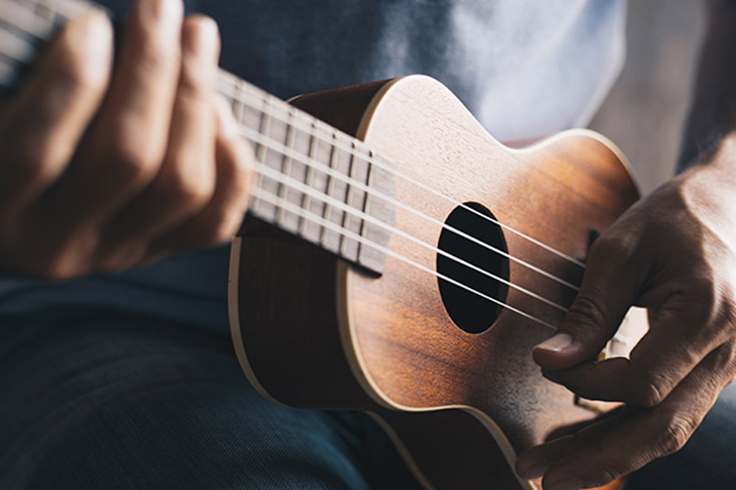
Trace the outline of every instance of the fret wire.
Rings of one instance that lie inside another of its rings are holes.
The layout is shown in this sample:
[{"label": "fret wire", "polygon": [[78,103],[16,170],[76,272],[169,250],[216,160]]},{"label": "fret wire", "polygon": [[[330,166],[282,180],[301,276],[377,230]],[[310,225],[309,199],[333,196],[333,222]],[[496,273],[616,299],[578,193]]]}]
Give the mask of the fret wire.
[{"label": "fret wire", "polygon": [[[257,130],[259,134],[267,135],[264,130],[266,129],[269,122],[269,116],[265,110],[261,111],[253,106],[251,104],[250,108],[254,109],[260,113],[260,118],[258,130]],[[268,149],[267,145],[260,144],[256,144],[254,148],[254,154],[257,160],[261,162],[265,162],[265,157],[267,153]],[[238,89],[244,93],[247,89],[247,85],[245,82],[238,84]],[[261,188],[265,188],[265,180],[262,175],[260,175],[259,182]],[[245,118],[245,108],[243,108],[242,119],[240,121],[241,125],[245,126],[243,119]]]},{"label": "fret wire", "polygon": [[[348,206],[351,201],[351,197],[353,192],[353,182],[356,182],[352,178],[353,168],[356,154],[351,151],[349,154],[350,158],[345,183],[346,183],[345,202]],[[349,225],[352,217],[347,212],[343,212],[341,225],[343,229],[349,229]],[[339,249],[342,254],[347,254],[346,250],[348,245],[344,236],[341,236],[340,248]]]},{"label": "fret wire", "polygon": [[245,103],[242,98],[238,97],[239,91],[242,91],[243,83],[238,83],[233,86],[233,101],[234,101],[232,105],[233,109],[233,114],[237,121],[243,124],[245,108]]},{"label": "fret wire", "polygon": [[[259,133],[263,135],[267,138],[269,138],[268,133],[270,129],[270,122],[271,114],[267,111],[267,107],[268,101],[264,101],[260,116],[261,116],[260,122]],[[259,145],[255,153],[258,160],[265,163],[265,158],[267,154],[268,148],[264,145]]]},{"label": "fret wire", "polygon": [[[44,18],[38,13],[38,9],[45,9],[53,14],[53,20],[46,19],[46,24],[52,24],[64,17],[68,18],[75,13],[79,13],[95,8],[106,11],[101,7],[83,2],[75,2],[68,0],[61,4],[55,1],[51,4],[47,2],[30,2],[37,8],[36,16],[31,11],[30,26],[20,29],[29,34],[45,39],[49,38],[48,33],[52,32],[54,25],[46,25],[42,33],[39,33],[39,20]],[[375,160],[371,157],[372,163],[387,170],[393,175],[403,179],[421,188],[470,211],[483,219],[494,223],[511,232],[516,234],[529,241],[562,258],[583,268],[583,263],[571,257],[516,230],[454,200],[438,191],[408,176],[401,174],[392,165]],[[263,101],[269,101],[274,98],[251,84],[243,83],[247,89],[244,95],[259,98]],[[28,1],[23,2],[10,2],[5,4],[6,8],[4,14],[7,19],[9,12],[17,12],[26,11],[26,20],[28,20]],[[315,120],[312,129],[328,125]],[[355,148],[357,139],[350,143]],[[59,5],[64,6],[64,12],[60,10]],[[244,96],[238,97],[236,93],[236,99],[242,100]],[[292,113],[296,109],[290,108],[288,113]],[[231,76],[232,79],[238,80],[237,77]],[[302,121],[307,117],[301,116]],[[14,27],[18,28],[17,22]],[[278,102],[285,104],[282,100]]]},{"label": "fret wire", "polygon": [[[369,159],[367,162],[367,174],[366,183],[368,188],[373,188],[373,166]],[[368,205],[369,193],[365,191],[363,198],[363,202],[361,208],[362,212],[367,215],[368,213]],[[361,222],[359,234],[361,236],[366,237],[367,233],[367,222],[364,218]],[[365,248],[361,247],[358,257],[361,258],[365,252]],[[370,158],[374,157],[373,156],[372,150],[369,154]]]},{"label": "fret wire", "polygon": [[[436,277],[468,291],[511,311],[548,328],[556,330],[556,326],[510,305],[502,301],[487,295],[465,284],[436,271],[377,243],[368,240],[348,230],[341,230],[333,223],[324,221],[320,216],[298,207],[287,201],[280,203],[278,197],[270,193],[264,193],[263,189],[258,189],[254,192],[260,199],[269,201],[276,206],[280,205],[293,206],[294,210],[292,212],[300,214],[305,219],[310,219],[322,223],[323,226],[327,226],[335,229],[339,233],[345,233],[355,240],[377,249],[384,254],[392,256],[399,260],[403,261],[412,266],[420,269]],[[310,214],[315,217],[309,218]]]},{"label": "fret wire", "polygon": [[[338,153],[335,144],[331,145],[329,164],[328,167],[331,169],[335,169],[337,163]],[[328,173],[325,188],[325,193],[330,197],[334,192],[334,178]],[[332,207],[325,205],[323,212],[323,217],[329,221],[331,221],[332,215]],[[320,238],[320,244],[326,245],[328,230],[323,226]],[[333,140],[337,139],[336,133],[333,133]]]},{"label": "fret wire", "polygon": [[[326,129],[327,132],[336,130],[335,129],[315,118],[308,116],[311,120],[307,121],[302,121],[295,117],[295,124],[298,128],[307,133],[316,137],[320,137],[316,132],[316,126],[325,126],[319,129]],[[351,136],[345,135],[350,139],[351,146],[346,146],[339,142],[335,142],[338,147],[348,152],[352,153],[356,151],[355,145],[359,145],[367,151],[370,149],[365,144]],[[256,103],[262,102],[265,99],[275,98],[267,94],[263,98],[254,94],[245,94],[245,97],[252,99]],[[288,105],[287,112],[298,112],[303,115],[305,114],[286,102],[276,99],[279,103]],[[249,104],[249,101],[244,98],[242,103]],[[275,118],[279,117],[274,115]]]},{"label": "fret wire", "polygon": [[[567,312],[567,308],[536,293],[481,268],[428,243],[413,235],[393,225],[384,222],[356,208],[342,204],[337,201],[290,177],[281,175],[270,167],[259,164],[256,170],[266,174],[273,179],[283,181],[287,184],[324,202],[333,201],[346,212],[359,217],[363,222],[369,221],[387,230],[413,242],[431,251],[444,256],[479,273],[517,290],[563,312]],[[348,231],[364,238],[370,243],[370,237],[364,236],[347,229]],[[316,216],[320,215],[305,208],[305,210]]]},{"label": "fret wire", "polygon": [[[419,181],[407,175],[400,173],[395,167],[373,159],[373,163],[387,171],[393,175],[400,178],[457,206],[462,208],[484,220],[495,224],[512,233],[569,262],[585,270],[584,263],[566,254],[507,225],[484,214],[473,208],[455,200]],[[365,145],[355,138],[351,138],[353,145],[359,143],[363,146]]]},{"label": "fret wire", "polygon": [[[361,188],[367,192],[371,192],[374,197],[378,197],[413,214],[478,245],[494,252],[531,270],[575,291],[579,291],[579,287],[544,270],[474,237],[437,219],[427,215],[400,201],[379,191],[372,190],[344,174],[325,167],[324,171],[329,173],[346,183],[348,187],[353,186]],[[261,144],[270,144],[278,151],[288,152],[291,150],[280,148],[278,144],[274,145],[274,141],[268,142],[258,141],[262,136],[246,127],[240,127],[241,136],[252,141],[257,141]],[[308,162],[303,154],[293,153],[292,158],[303,161],[310,165],[318,162]],[[350,153],[352,167],[352,161],[355,157],[355,153]],[[339,253],[345,255],[342,246]],[[345,228],[345,220],[343,220],[342,228]]]},{"label": "fret wire", "polygon": [[[320,154],[323,149],[321,144],[317,143],[316,147],[315,160],[329,168],[330,163],[334,146],[330,141],[327,145],[329,154],[326,162],[322,162],[320,158]],[[318,176],[315,172],[311,172],[308,176],[308,186],[315,189],[315,180]],[[328,203],[325,201],[322,202],[321,210],[319,214],[324,218],[327,213]],[[322,243],[323,238],[325,235],[326,231],[325,227],[321,227],[319,231],[319,243]],[[320,193],[326,193],[326,186],[323,191],[321,187],[319,188]],[[310,199],[310,204],[314,204],[313,203]],[[329,178],[328,174],[325,175]]]},{"label": "fret wire", "polygon": [[[345,203],[348,202],[350,190],[351,186],[348,180],[344,178],[343,182],[345,185],[344,197],[343,198]],[[344,236],[340,233],[337,250],[341,252],[340,253],[344,250],[345,244]],[[346,152],[348,157],[347,168],[347,175],[349,175],[352,164],[353,156],[351,152]],[[340,218],[340,226],[345,228],[346,222],[346,215],[349,213],[343,212]],[[329,174],[332,178],[332,173]]]},{"label": "fret wire", "polygon": [[[295,135],[296,131],[295,127],[288,123],[287,127],[286,148],[294,149]],[[292,158],[286,155],[283,155],[281,171],[282,175],[290,175],[291,169]],[[286,194],[288,190],[286,185],[282,184],[284,183],[279,181],[278,194],[279,198],[285,198]],[[276,211],[276,223],[280,222],[285,219],[285,213],[283,209],[279,208]]]},{"label": "fret wire", "polygon": [[[362,163],[368,164],[367,160],[365,155],[357,155],[356,163],[358,164],[353,167],[355,174],[350,176],[359,182],[364,183],[363,179],[358,177],[362,177]],[[365,219],[359,219],[357,234],[360,236],[364,236],[366,221]],[[362,210],[364,209],[367,197],[369,193],[368,191],[364,191],[360,202],[355,204]],[[362,242],[359,242],[357,252],[358,259],[362,258],[365,248]],[[366,181],[366,189],[370,189],[370,187]],[[358,172],[361,172],[360,176]]]},{"label": "fret wire", "polygon": [[[316,158],[317,148],[319,144],[315,135],[310,135],[310,146],[307,157],[309,161],[316,162]],[[307,165],[305,176],[305,183],[309,184],[313,176],[313,165]],[[306,193],[302,193],[301,206],[303,209],[307,209],[309,205],[309,197]],[[307,223],[304,219],[300,219],[298,228],[298,232],[303,235],[305,231]]]},{"label": "fret wire", "polygon": [[[373,166],[369,158],[366,163],[367,163],[367,167],[366,186],[369,188],[373,188]],[[363,202],[361,206],[362,211],[367,213],[369,193],[366,192],[363,198]],[[360,235],[364,237],[365,222],[362,223]],[[371,159],[373,156],[372,152],[371,151],[369,155]]]}]

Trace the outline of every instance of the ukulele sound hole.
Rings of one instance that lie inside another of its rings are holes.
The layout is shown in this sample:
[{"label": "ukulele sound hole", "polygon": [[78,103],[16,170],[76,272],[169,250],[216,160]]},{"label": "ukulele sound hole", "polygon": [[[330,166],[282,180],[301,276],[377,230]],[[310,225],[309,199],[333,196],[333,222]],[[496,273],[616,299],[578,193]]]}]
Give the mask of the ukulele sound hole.
[{"label": "ukulele sound hole", "polygon": [[[509,280],[509,268],[507,258],[494,250],[508,251],[501,227],[485,217],[495,218],[489,210],[479,204],[470,202],[464,205],[476,212],[460,207],[455,208],[445,222],[446,226],[441,233],[438,246],[445,254],[437,253],[437,271],[451,280],[438,279],[441,296],[447,312],[458,327],[467,332],[476,334],[487,330],[495,322],[503,307],[476,293],[505,302],[507,294],[507,286],[491,276]],[[458,230],[461,234],[456,233],[451,229]],[[463,284],[467,289],[456,284]]]}]

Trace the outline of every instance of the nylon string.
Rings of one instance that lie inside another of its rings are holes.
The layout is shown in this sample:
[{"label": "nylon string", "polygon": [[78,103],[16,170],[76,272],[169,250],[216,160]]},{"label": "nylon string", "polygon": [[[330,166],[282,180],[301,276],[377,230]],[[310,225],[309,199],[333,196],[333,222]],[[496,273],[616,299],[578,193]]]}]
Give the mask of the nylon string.
[{"label": "nylon string", "polygon": [[259,162],[256,166],[256,170],[267,177],[291,188],[307,194],[326,203],[339,208],[348,213],[382,227],[389,231],[405,238],[429,250],[474,270],[479,273],[517,290],[563,312],[567,312],[567,308],[525,288],[496,275],[445,251],[429,244],[399,228],[384,222],[356,208],[350,206],[332,197],[318,191],[306,185],[291,177],[286,176],[278,171]]},{"label": "nylon string", "polygon": [[[567,287],[578,292],[578,287],[545,271],[484,242],[442,222],[426,215],[398,200],[381,192],[376,191],[370,187],[344,174],[322,164],[252,129],[242,125],[239,130],[244,137],[254,142],[289,158],[300,162],[315,170],[326,174],[361,190],[374,197],[378,197],[396,206],[406,210],[445,229],[465,238],[495,253],[499,254]],[[284,175],[279,171],[271,169],[280,175]],[[387,226],[387,223],[380,223]]]},{"label": "nylon string", "polygon": [[265,191],[261,188],[256,188],[252,194],[255,198],[268,202],[275,206],[285,209],[289,212],[296,214],[306,221],[323,226],[395,258],[423,271],[457,286],[469,292],[548,328],[556,330],[556,326],[510,305],[502,301],[487,295],[467,285],[429,268],[388,248],[367,239],[330,221],[315,213],[308,211],[273,193]]},{"label": "nylon string", "polygon": [[[354,148],[347,146],[336,138],[327,138],[314,132],[314,127],[297,117],[290,117],[289,110],[294,110],[293,106],[288,106],[286,117],[268,110],[271,99],[283,104],[287,103],[249,84],[243,86],[252,91],[257,91],[261,94],[244,92],[233,85],[233,94],[228,94],[232,99],[240,102],[272,118],[276,119],[301,130],[311,137],[348,152],[352,156],[357,156],[366,160],[370,163],[389,172],[395,176],[423,189],[496,225],[540,247],[581,268],[586,268],[584,263],[503,223],[447,196],[423,183],[376,159],[371,155],[363,155],[356,153]],[[314,123],[324,125],[325,131],[334,133],[338,130],[314,118]],[[223,80],[228,83],[236,83],[228,79],[235,78],[231,75]],[[263,108],[257,108],[257,103],[262,104]],[[359,141],[352,137],[345,135],[351,140]],[[255,101],[256,103],[249,101],[245,97]],[[241,126],[246,129],[252,129]]]}]

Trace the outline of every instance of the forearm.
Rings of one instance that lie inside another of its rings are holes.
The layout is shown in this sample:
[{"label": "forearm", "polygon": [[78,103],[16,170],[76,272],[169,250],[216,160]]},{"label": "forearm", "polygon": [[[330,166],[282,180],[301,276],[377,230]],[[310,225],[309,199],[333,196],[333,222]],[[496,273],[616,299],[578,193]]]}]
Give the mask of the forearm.
[{"label": "forearm", "polygon": [[706,2],[708,10],[708,28],[701,51],[698,74],[692,103],[683,138],[677,172],[682,172],[691,166],[708,160],[718,149],[726,137],[736,134],[736,0],[710,0]]}]

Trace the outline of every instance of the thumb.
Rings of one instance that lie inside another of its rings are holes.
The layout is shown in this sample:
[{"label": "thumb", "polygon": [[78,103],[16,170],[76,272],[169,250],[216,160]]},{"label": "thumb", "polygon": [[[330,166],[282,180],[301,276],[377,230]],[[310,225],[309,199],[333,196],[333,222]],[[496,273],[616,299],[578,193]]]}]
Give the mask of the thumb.
[{"label": "thumb", "polygon": [[534,348],[533,355],[536,362],[544,369],[553,370],[567,369],[584,362],[595,360],[616,331],[633,303],[639,288],[642,268],[637,264],[642,263],[636,252],[629,251],[619,240],[609,239],[604,236],[595,243],[590,252],[581,288],[578,295],[554,335]]}]

